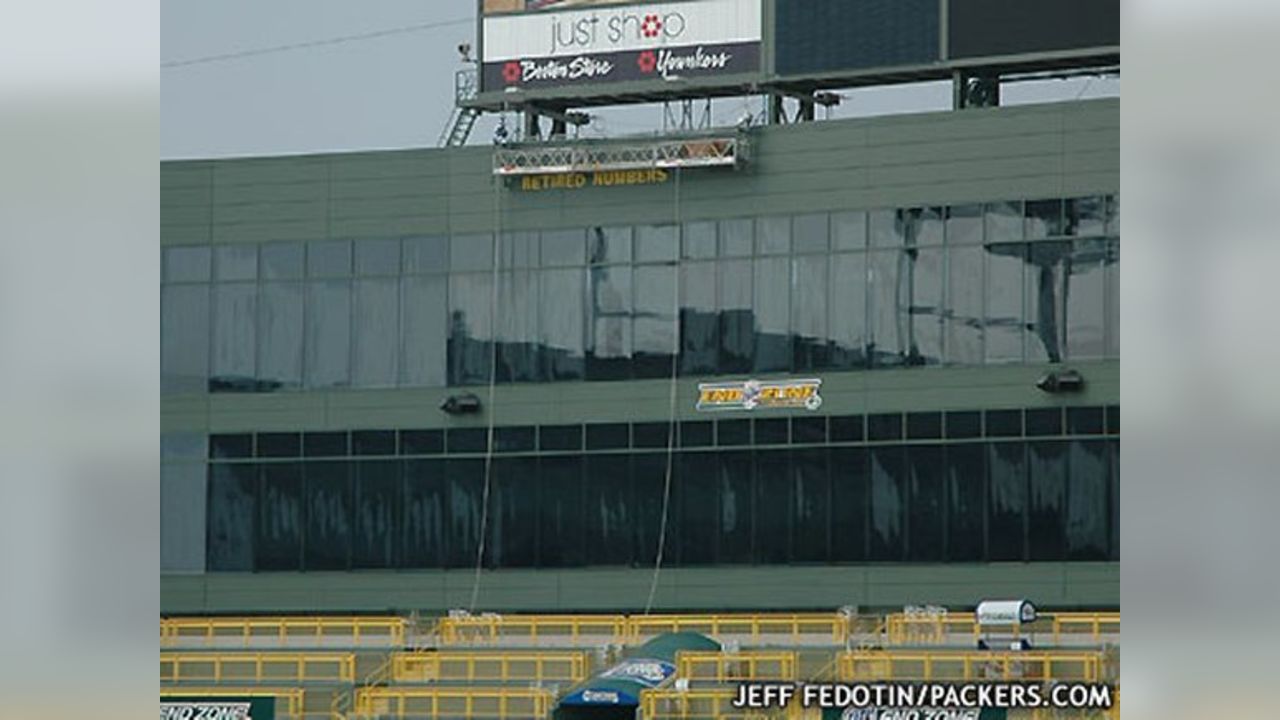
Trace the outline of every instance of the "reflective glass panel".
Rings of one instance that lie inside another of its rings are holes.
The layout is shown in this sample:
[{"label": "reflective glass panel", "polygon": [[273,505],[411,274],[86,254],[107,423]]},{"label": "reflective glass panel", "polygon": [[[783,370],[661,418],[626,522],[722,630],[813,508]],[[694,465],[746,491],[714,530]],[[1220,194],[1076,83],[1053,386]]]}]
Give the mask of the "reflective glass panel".
[{"label": "reflective glass panel", "polygon": [[906,254],[909,277],[905,280],[909,283],[911,300],[909,311],[910,342],[907,363],[914,365],[933,365],[941,363],[943,352],[943,327],[944,313],[943,290],[945,251],[940,247],[915,250]]},{"label": "reflective glass panel", "polygon": [[755,320],[753,310],[753,270],[751,260],[722,260],[719,265],[718,306],[719,310],[720,336],[719,372],[723,374],[750,372],[753,366]]},{"label": "reflective glass panel", "polygon": [[786,257],[758,258],[754,263],[754,280],[753,307],[755,316],[754,372],[787,371],[790,367],[792,358],[790,345],[789,326],[790,263]]},{"label": "reflective glass panel", "polygon": [[988,530],[989,536],[988,561],[1019,561],[1025,559],[1027,488],[1025,448],[1022,443],[994,443],[987,446],[989,450],[987,467],[989,481]]},{"label": "reflective glass panel", "polygon": [[492,320],[490,309],[492,298],[492,279],[489,274],[452,274],[449,279],[448,360],[448,376],[451,384],[479,384],[488,382],[490,374],[490,343],[493,337]]},{"label": "reflective glass panel", "polygon": [[680,372],[685,375],[710,375],[716,373],[719,350],[719,322],[716,299],[716,264],[712,262],[687,262],[681,268],[681,312],[680,319],[681,345]]},{"label": "reflective glass panel", "polygon": [[[403,489],[403,555],[402,566],[408,568],[439,568],[447,566],[447,534],[455,518],[445,515],[452,511],[445,475],[445,462],[436,460],[414,460],[403,463],[404,482]],[[474,526],[478,528],[479,521],[478,514],[460,519],[474,521]],[[450,461],[454,468],[466,461]],[[475,558],[473,554],[471,561],[474,568]]]},{"label": "reflective glass panel", "polygon": [[539,334],[542,354],[541,363],[543,371],[549,380],[564,380],[581,379],[584,373],[585,353],[585,336],[584,321],[586,316],[584,290],[584,269],[549,270],[541,273],[539,293],[540,301]]},{"label": "reflective glass panel", "polygon": [[829,251],[829,216],[825,214],[808,214],[795,216],[793,227],[793,250],[795,254],[824,253]]},{"label": "reflective glass panel", "polygon": [[260,253],[260,272],[263,280],[295,280],[303,277],[305,251],[302,243],[269,243],[261,246]]},{"label": "reflective glass panel", "polygon": [[855,250],[864,250],[867,245],[867,212],[858,211],[834,214],[831,219],[832,237],[832,246],[834,251]]},{"label": "reflective glass panel", "polygon": [[257,279],[258,273],[258,245],[246,244],[221,245],[214,248],[214,263],[215,279],[221,281],[252,281]]},{"label": "reflective glass panel", "polygon": [[831,351],[830,366],[834,368],[848,369],[865,367],[868,338],[866,329],[867,313],[867,274],[865,253],[830,255],[829,314]]},{"label": "reflective glass panel", "polygon": [[985,554],[985,539],[984,528],[986,475],[984,465],[984,447],[979,444],[953,444],[946,447],[947,471],[947,560],[965,562],[981,561]]},{"label": "reflective glass panel", "polygon": [[352,302],[350,281],[330,281],[307,283],[307,301],[304,368],[306,373],[306,386],[313,388],[348,386],[350,381],[351,323]]},{"label": "reflective glass panel", "polygon": [[986,243],[1001,243],[1015,241],[1024,239],[1025,227],[1023,216],[1022,202],[998,202],[986,204],[985,213],[986,218],[985,229]]},{"label": "reflective glass panel", "polygon": [[402,491],[401,463],[396,461],[380,461],[356,463],[352,559],[352,568],[389,569],[398,567],[401,543]]},{"label": "reflective glass panel", "polygon": [[904,520],[906,512],[907,486],[907,475],[901,446],[875,448],[871,451],[870,518],[870,548],[869,559],[873,561],[902,561],[905,556]]},{"label": "reflective glass panel", "polygon": [[1027,320],[1028,333],[1027,344],[1027,362],[1061,362],[1063,358],[1063,342],[1065,331],[1065,305],[1068,293],[1067,282],[1067,267],[1071,252],[1071,242],[1041,242],[1029,244],[1026,278]]},{"label": "reflective glass panel", "polygon": [[164,279],[168,283],[181,282],[206,282],[210,279],[211,265],[211,249],[207,246],[176,246],[163,249]]},{"label": "reflective glass panel", "polygon": [[997,363],[1022,361],[1023,355],[1022,341],[1025,244],[1021,243],[986,245],[986,299],[985,344],[987,361]]},{"label": "reflective glass panel", "polygon": [[867,557],[869,499],[869,482],[867,452],[860,448],[837,448],[830,451],[831,485],[831,559],[835,562],[853,562],[864,561]]},{"label": "reflective glass panel", "polygon": [[250,283],[231,283],[213,285],[213,318],[212,351],[210,374],[210,391],[253,391],[255,382],[256,369],[257,285]]},{"label": "reflective glass panel", "polygon": [[350,567],[352,509],[352,463],[329,461],[325,462],[309,462],[304,465],[305,481],[305,522],[304,567],[308,570],[344,570]]},{"label": "reflective glass panel", "polygon": [[588,326],[586,372],[588,380],[626,379],[631,375],[632,335],[632,268],[628,264],[592,268],[588,272]]},{"label": "reflective glass panel", "polygon": [[584,234],[581,229],[573,230],[545,231],[541,234],[541,258],[543,267],[556,266],[576,266],[583,265],[585,260],[585,254]]},{"label": "reflective glass panel", "polygon": [[593,227],[588,230],[587,238],[589,261],[593,264],[628,263],[632,261],[632,229],[628,227]]},{"label": "reflective glass panel", "polygon": [[398,379],[400,320],[400,291],[398,278],[360,280],[355,282],[353,359],[352,382],[355,387],[394,387]]},{"label": "reflective glass panel", "polygon": [[788,254],[791,250],[791,216],[771,216],[757,219],[756,228],[756,236],[757,244],[756,251],[758,255],[765,255]]},{"label": "reflective glass panel", "polygon": [[1036,239],[1063,235],[1063,201],[1059,199],[1030,200],[1025,203],[1026,233],[1026,239]]},{"label": "reflective glass panel", "polygon": [[446,275],[423,277],[404,276],[401,283],[402,305],[402,355],[400,363],[400,383],[404,386],[443,386],[445,382],[448,298]]},{"label": "reflective glass panel", "polygon": [[302,364],[304,341],[304,297],[303,284],[295,282],[268,282],[261,285],[259,305],[259,353],[257,371],[258,389],[264,391],[282,388],[296,388],[302,386]]},{"label": "reflective glass panel", "polygon": [[345,277],[351,275],[352,265],[351,242],[339,240],[312,242],[307,244],[307,260],[308,276],[315,278],[324,278]]},{"label": "reflective glass panel", "polygon": [[635,245],[635,262],[657,262],[672,261],[678,258],[679,250],[678,226],[670,225],[661,226],[641,226],[636,228]]},{"label": "reflective glass panel", "polygon": [[947,361],[953,364],[978,365],[983,363],[983,283],[984,267],[983,248],[979,246],[951,246],[948,251],[948,297],[944,323],[946,332]]},{"label": "reflective glass panel", "polygon": [[455,272],[475,271],[491,269],[494,261],[494,244],[492,234],[470,234],[468,235],[455,235],[450,238],[450,267]]},{"label": "reflective glass panel", "polygon": [[829,366],[828,291],[828,272],[830,257],[826,255],[797,256],[792,262],[791,293],[791,326],[793,354],[792,367],[796,372],[823,369]]},{"label": "reflective glass panel", "polygon": [[694,223],[686,223],[683,227],[682,238],[683,248],[682,257],[692,259],[704,259],[715,258],[717,251],[716,222],[696,222]]},{"label": "reflective glass panel", "polygon": [[900,211],[889,209],[882,209],[869,212],[869,230],[870,246],[874,248],[892,248],[901,247],[905,240],[905,226],[904,217],[905,211]]},{"label": "reflective glass panel", "polygon": [[169,285],[161,288],[161,388],[163,393],[187,393],[204,392],[207,388],[209,358],[210,324],[209,286],[205,284]]},{"label": "reflective glass panel", "polygon": [[909,501],[907,505],[908,520],[907,560],[920,562],[941,562],[944,558],[945,530],[945,475],[944,452],[942,446],[908,446],[907,451],[909,474]]},{"label": "reflective glass panel", "polygon": [[1030,491],[1028,537],[1030,560],[1063,560],[1065,551],[1065,493],[1067,470],[1067,460],[1066,443],[1056,442],[1028,442],[1028,474]]},{"label": "reflective glass panel", "polygon": [[1068,283],[1065,309],[1066,323],[1067,356],[1072,359],[1083,358],[1098,358],[1106,355],[1106,323],[1108,240],[1100,239],[1074,241],[1067,271]]},{"label": "reflective glass panel", "polygon": [[[529,270],[501,273],[499,279],[497,325],[497,363],[496,375],[499,382],[534,382],[547,380],[545,373],[549,368],[543,365],[540,351],[551,352],[541,345],[538,333],[540,304],[543,300],[539,295],[541,273]],[[565,319],[558,325],[552,325],[550,329],[563,328],[564,323],[573,319]],[[580,314],[576,321],[582,322]],[[555,271],[571,273],[575,271]]]},{"label": "reflective glass panel", "polygon": [[983,221],[983,207],[979,205],[961,205],[947,207],[946,232],[946,242],[953,245],[962,244],[981,244],[984,238]]},{"label": "reflective glass panel", "polygon": [[1070,445],[1070,477],[1067,485],[1066,520],[1067,559],[1079,561],[1101,561],[1109,558],[1108,535],[1110,523],[1110,490],[1108,480],[1108,461],[1104,441],[1072,441]]},{"label": "reflective glass panel", "polygon": [[870,327],[869,358],[873,366],[895,366],[904,363],[910,344],[910,316],[908,312],[910,301],[910,263],[907,255],[899,251],[868,253],[869,270],[868,274],[870,303],[869,308]]},{"label": "reflective glass panel", "polygon": [[408,238],[403,241],[402,256],[403,273],[408,274],[442,273],[449,271],[449,239],[441,236]]},{"label": "reflective glass panel", "polygon": [[672,374],[671,359],[675,346],[676,334],[674,309],[676,301],[676,274],[674,266],[639,266],[634,269],[635,299],[635,315],[633,327],[634,357],[634,373],[636,377],[668,377]]},{"label": "reflective glass panel", "polygon": [[720,233],[719,237],[720,255],[726,257],[748,257],[753,254],[754,242],[754,222],[749,219],[733,219],[719,221]]},{"label": "reflective glass panel", "polygon": [[401,266],[401,242],[397,239],[377,239],[375,240],[363,240],[355,242],[355,251],[356,273],[363,276],[390,276],[399,274]]}]

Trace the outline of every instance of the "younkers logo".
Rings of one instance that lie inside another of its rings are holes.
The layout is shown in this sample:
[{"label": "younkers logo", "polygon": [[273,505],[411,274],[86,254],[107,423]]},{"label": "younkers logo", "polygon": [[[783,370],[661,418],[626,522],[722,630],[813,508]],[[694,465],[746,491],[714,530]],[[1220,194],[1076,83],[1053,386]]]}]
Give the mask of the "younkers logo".
[{"label": "younkers logo", "polygon": [[677,40],[687,32],[688,19],[681,12],[645,13],[619,11],[612,13],[595,13],[568,21],[553,18],[551,24],[550,53],[555,54],[566,50],[571,51],[575,48],[598,50],[605,46],[637,41],[646,43],[659,44],[665,41]]}]

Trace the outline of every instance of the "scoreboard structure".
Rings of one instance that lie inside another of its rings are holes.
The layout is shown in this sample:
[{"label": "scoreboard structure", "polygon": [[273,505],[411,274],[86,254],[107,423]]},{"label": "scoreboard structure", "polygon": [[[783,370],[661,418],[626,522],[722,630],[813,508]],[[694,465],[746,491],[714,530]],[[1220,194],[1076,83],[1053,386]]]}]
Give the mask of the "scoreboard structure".
[{"label": "scoreboard structure", "polygon": [[[810,105],[819,90],[954,78],[960,87],[971,81],[1018,74],[1119,67],[1120,0],[649,0],[479,0],[479,82],[475,92],[458,100],[461,106],[481,111],[546,109],[554,115],[570,108],[752,94],[794,98]],[[965,106],[967,95],[957,92],[957,106]]]}]

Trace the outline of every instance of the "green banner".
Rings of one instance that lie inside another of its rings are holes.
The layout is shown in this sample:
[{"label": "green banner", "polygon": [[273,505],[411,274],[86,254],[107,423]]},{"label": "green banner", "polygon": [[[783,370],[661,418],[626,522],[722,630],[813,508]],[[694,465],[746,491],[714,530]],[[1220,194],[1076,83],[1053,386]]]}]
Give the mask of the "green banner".
[{"label": "green banner", "polygon": [[972,720],[1007,720],[1007,708],[984,708],[980,710],[960,710],[926,709],[909,710],[874,708],[823,708],[822,713],[823,720],[938,720],[957,718],[972,718]]},{"label": "green banner", "polygon": [[161,695],[160,720],[275,720],[275,697],[206,697],[171,695]]}]

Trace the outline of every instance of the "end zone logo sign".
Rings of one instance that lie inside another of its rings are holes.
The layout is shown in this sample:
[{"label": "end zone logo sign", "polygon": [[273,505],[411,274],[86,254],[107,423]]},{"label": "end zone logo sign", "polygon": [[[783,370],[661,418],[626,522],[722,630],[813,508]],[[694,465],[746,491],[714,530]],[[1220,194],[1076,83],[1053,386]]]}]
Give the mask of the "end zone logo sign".
[{"label": "end zone logo sign", "polygon": [[754,73],[760,70],[761,0],[700,0],[693,2],[664,3],[487,17],[483,21],[482,89],[487,92],[516,88],[540,88],[596,83]]}]

